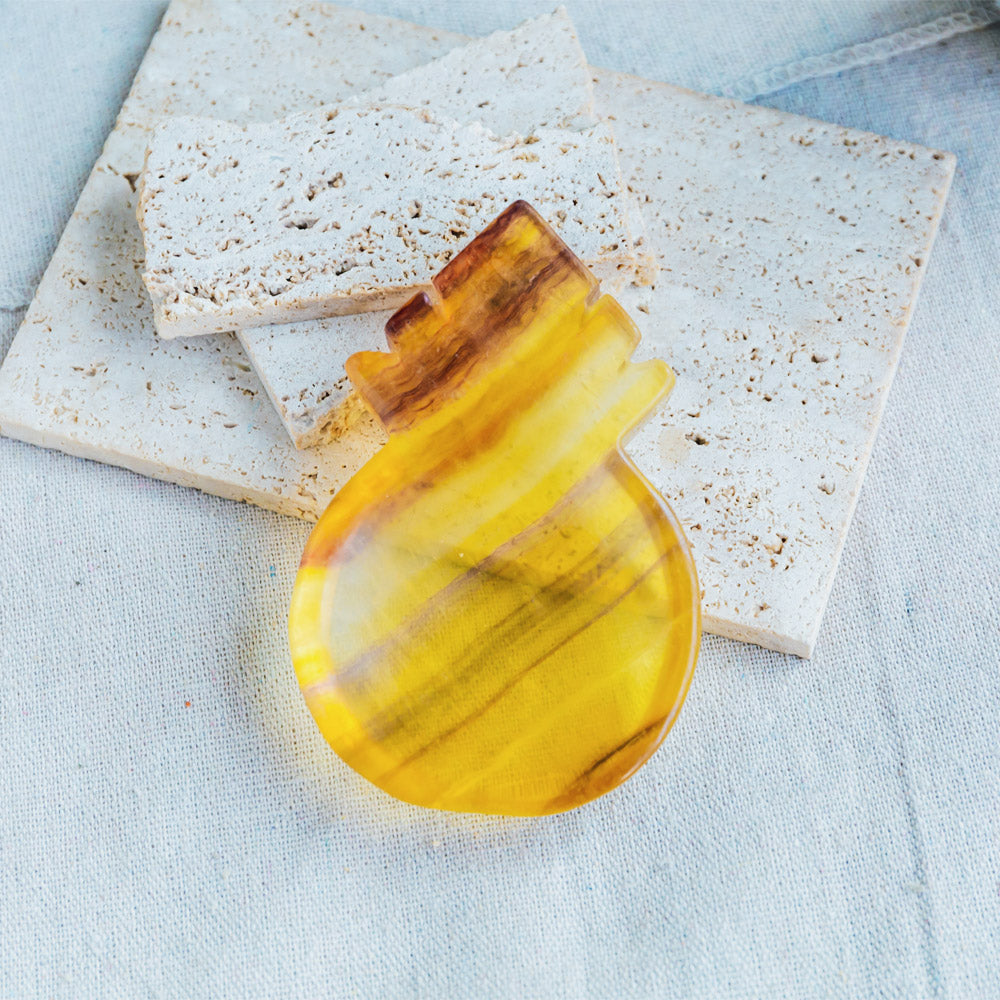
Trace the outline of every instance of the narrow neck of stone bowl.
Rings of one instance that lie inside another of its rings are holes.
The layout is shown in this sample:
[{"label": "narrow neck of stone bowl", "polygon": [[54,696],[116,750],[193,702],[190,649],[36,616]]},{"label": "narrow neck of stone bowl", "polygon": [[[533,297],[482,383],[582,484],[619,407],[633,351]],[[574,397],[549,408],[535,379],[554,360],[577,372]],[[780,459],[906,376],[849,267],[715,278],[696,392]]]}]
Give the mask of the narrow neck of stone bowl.
[{"label": "narrow neck of stone bowl", "polygon": [[[544,327],[552,337],[572,337],[580,327],[581,313],[597,298],[598,282],[530,206],[521,202],[513,204],[435,277],[430,293],[420,293],[391,317],[385,328],[392,353],[365,352],[348,359],[347,371],[363,399],[390,432],[407,429],[461,395],[512,356],[525,353],[523,341]],[[517,378],[497,387],[512,394],[512,404],[518,392]]]}]

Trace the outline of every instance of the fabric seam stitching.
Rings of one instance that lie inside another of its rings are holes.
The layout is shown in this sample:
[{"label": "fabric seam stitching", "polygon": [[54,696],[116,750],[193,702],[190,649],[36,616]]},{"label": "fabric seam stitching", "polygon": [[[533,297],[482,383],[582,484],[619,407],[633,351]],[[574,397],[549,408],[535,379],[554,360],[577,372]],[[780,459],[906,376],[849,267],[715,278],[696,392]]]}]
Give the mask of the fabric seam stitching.
[{"label": "fabric seam stitching", "polygon": [[849,46],[827,54],[793,61],[753,75],[740,78],[724,86],[719,92],[723,96],[747,102],[801,82],[882,61],[938,43],[956,35],[983,28],[1000,21],[1000,0],[977,6],[869,41]]}]

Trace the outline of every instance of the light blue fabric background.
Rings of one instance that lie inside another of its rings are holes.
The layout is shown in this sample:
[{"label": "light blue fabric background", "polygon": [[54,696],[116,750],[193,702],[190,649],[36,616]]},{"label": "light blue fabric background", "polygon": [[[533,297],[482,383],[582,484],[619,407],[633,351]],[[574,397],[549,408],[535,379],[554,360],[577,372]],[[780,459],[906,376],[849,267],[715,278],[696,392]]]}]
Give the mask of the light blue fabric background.
[{"label": "light blue fabric background", "polygon": [[[757,102],[957,152],[959,168],[813,661],[805,662],[708,636],[686,709],[661,751],[626,787],[575,813],[539,821],[480,819],[423,812],[383,797],[332,757],[300,702],[286,651],[284,612],[307,525],[5,439],[0,447],[0,997],[734,997],[1000,997],[1000,300],[1000,26],[760,95]],[[157,23],[160,3],[8,3],[0,8],[0,352],[7,347]],[[748,93],[773,71],[971,9],[962,3],[736,2],[593,3],[568,3],[591,62],[715,92]],[[511,25],[548,5],[525,2],[369,2],[369,9],[475,34]]]}]

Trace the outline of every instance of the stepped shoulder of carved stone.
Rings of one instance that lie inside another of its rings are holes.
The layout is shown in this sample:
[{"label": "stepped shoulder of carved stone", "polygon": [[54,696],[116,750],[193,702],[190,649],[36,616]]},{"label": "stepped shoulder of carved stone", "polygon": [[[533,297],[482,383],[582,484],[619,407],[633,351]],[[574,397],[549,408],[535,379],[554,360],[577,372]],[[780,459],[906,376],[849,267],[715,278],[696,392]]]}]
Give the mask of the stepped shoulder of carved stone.
[{"label": "stepped shoulder of carved stone", "polygon": [[[515,133],[525,135],[546,124],[585,126],[594,123],[592,75],[565,9],[529,21],[511,31],[499,32],[451,50],[443,57],[400,74],[346,103],[352,106],[418,98],[422,105],[466,123],[478,121],[497,134]],[[244,328],[238,331],[239,339],[295,444],[300,448],[314,446],[341,434],[360,410],[343,372],[343,362],[352,351],[384,347],[381,328],[391,311],[311,319],[295,318],[290,324]],[[645,235],[647,226],[631,192],[624,197],[628,228],[640,260],[635,280],[645,285],[654,280],[658,267]]]}]

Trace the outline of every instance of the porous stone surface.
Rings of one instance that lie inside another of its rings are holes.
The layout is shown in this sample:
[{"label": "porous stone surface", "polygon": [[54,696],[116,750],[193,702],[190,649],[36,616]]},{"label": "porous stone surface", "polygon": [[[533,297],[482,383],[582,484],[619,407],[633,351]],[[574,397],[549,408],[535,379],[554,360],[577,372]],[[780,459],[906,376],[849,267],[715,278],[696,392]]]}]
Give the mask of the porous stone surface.
[{"label": "porous stone surface", "polygon": [[237,336],[249,361],[267,392],[284,427],[296,448],[308,449],[335,441],[349,431],[365,410],[345,371],[343,362],[354,351],[386,349],[384,327],[393,310],[308,320],[276,326],[254,328],[238,331]]},{"label": "porous stone surface", "polygon": [[564,7],[558,7],[554,12],[530,19],[509,31],[498,31],[456,46],[439,58],[407,70],[344,102],[348,106],[399,104],[423,108],[438,116],[451,118],[463,123],[476,121],[498,136],[529,135],[537,128],[586,128],[595,122],[591,73],[574,27]]},{"label": "porous stone surface", "polygon": [[620,171],[612,135],[604,124],[581,131],[538,128],[530,137],[496,137],[477,123],[463,125],[403,106],[366,105],[317,109],[271,124],[242,125],[185,116],[163,121],[152,134],[139,187],[138,217],[145,244],[144,281],[153,301],[155,326],[161,337],[188,336],[298,320],[398,307],[419,290],[471,237],[520,196],[533,203],[600,278],[613,280],[620,270],[635,270],[635,259],[625,217]]},{"label": "porous stone surface", "polygon": [[[626,175],[641,199],[663,270],[654,290],[626,291],[623,301],[646,335],[641,350],[671,362],[679,379],[666,408],[628,445],[638,464],[677,511],[690,536],[704,592],[705,625],[711,631],[806,655],[811,650],[955,162],[946,154],[625,76],[597,73],[597,109],[612,116]],[[364,418],[332,443],[305,451],[296,450],[234,337],[220,335],[167,342],[156,336],[141,276],[143,261],[133,193],[148,130],[161,113],[201,113],[241,121],[267,119],[348,96],[455,47],[457,36],[331,7],[201,5],[174,0],[0,373],[0,429],[5,434],[306,518],[318,517],[332,493],[381,445],[380,432]],[[285,72],[294,53],[297,73]]]},{"label": "porous stone surface", "polygon": [[737,102],[711,98],[622,74],[597,75],[595,97],[618,135],[628,183],[640,195],[652,245],[659,250],[660,273],[652,292],[627,289],[621,299],[645,335],[636,356],[665,358],[677,372],[677,385],[659,416],[642,427],[628,446],[633,458],[676,508],[691,540],[705,593],[705,626],[710,631],[806,656],[811,654],[956,162],[951,154]]}]

